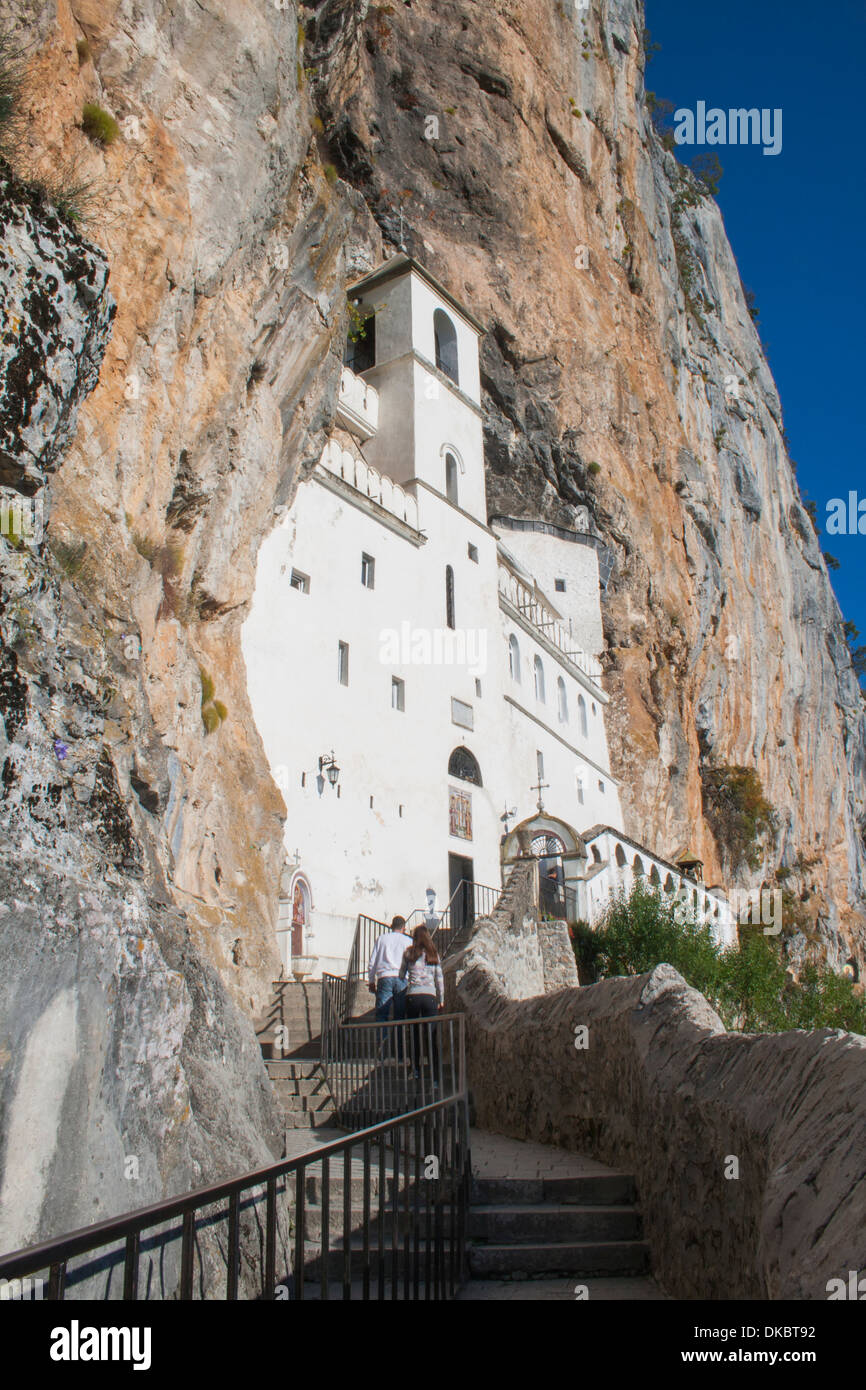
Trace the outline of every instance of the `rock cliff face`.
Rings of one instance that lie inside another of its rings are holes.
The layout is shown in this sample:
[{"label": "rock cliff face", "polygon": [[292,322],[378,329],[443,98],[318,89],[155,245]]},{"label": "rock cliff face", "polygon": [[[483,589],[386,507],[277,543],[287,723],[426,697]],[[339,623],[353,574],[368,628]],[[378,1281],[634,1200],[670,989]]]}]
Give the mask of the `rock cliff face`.
[{"label": "rock cliff face", "polygon": [[[35,8],[0,0],[0,20],[29,45],[29,68],[14,167],[56,186],[91,185],[85,236],[9,179],[2,192],[4,309],[5,400],[0,416],[0,482],[45,501],[45,542],[3,556],[4,871],[3,978],[17,1002],[4,1007],[0,1051],[5,1128],[4,1246],[266,1159],[278,1143],[248,1020],[278,969],[273,930],[282,854],[283,801],[270,778],[247,698],[239,639],[260,543],[319,454],[334,413],[345,321],[345,285],[403,241],[489,324],[483,374],[490,509],[565,521],[583,504],[617,559],[605,599],[610,729],[630,832],[666,853],[695,835],[715,880],[722,866],[701,814],[701,765],[754,764],[781,821],[769,864],[816,861],[789,879],[835,962],[861,947],[865,728],[836,605],[784,451],[779,404],[715,204],[695,195],[652,134],[642,98],[642,14],[637,0],[610,0],[574,14],[569,0],[382,4],[328,0],[299,13],[291,0],[50,0]],[[80,128],[88,101],[116,117],[121,136],[103,149]],[[44,1176],[24,1216],[15,1214],[24,1151]],[[211,734],[201,721],[202,671],[228,712]],[[136,1154],[146,1179],[132,1194],[120,1161]],[[54,1071],[35,1065],[47,1043]]]},{"label": "rock cliff face", "polygon": [[780,402],[749,313],[719,210],[657,141],[643,99],[643,6],[636,0],[604,0],[577,11],[569,0],[511,0],[482,7],[460,0],[443,8],[423,0],[370,8],[362,25],[357,5],[324,0],[307,30],[320,108],[338,169],[363,195],[388,240],[399,238],[489,324],[483,354],[489,511],[538,516],[568,525],[575,505],[585,505],[617,560],[604,603],[610,736],[629,832],[664,854],[693,839],[712,881],[732,884],[731,871],[702,818],[702,771],[714,765],[756,767],[779,824],[763,865],[767,874],[784,863],[797,925],[820,939],[838,965],[853,944],[862,955],[864,840],[864,709],[817,538],[802,506],[783,440]]}]

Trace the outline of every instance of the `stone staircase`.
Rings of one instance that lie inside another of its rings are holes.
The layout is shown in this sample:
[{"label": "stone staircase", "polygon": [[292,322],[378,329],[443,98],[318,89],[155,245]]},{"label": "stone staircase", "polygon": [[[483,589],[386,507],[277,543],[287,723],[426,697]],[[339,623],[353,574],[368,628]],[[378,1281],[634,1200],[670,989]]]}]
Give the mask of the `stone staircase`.
[{"label": "stone staircase", "polygon": [[266,1014],[256,1022],[256,1032],[277,1101],[283,1113],[286,1132],[334,1125],[334,1105],[327,1086],[321,1064],[321,982],[296,983],[279,981],[275,983],[273,996]]},{"label": "stone staircase", "polygon": [[649,1270],[649,1247],[643,1239],[632,1177],[615,1173],[609,1177],[562,1177],[531,1181],[516,1179],[475,1179],[473,1184],[469,1223],[469,1267],[473,1277],[492,1279],[566,1275],[577,1277],[643,1275]]},{"label": "stone staircase", "polygon": [[458,1299],[575,1298],[578,1281],[586,1281],[589,1298],[643,1299],[663,1297],[649,1276],[650,1250],[644,1238],[633,1176],[571,1152],[474,1130],[472,1134],[472,1178],[467,1249],[470,1280],[458,1295]]}]

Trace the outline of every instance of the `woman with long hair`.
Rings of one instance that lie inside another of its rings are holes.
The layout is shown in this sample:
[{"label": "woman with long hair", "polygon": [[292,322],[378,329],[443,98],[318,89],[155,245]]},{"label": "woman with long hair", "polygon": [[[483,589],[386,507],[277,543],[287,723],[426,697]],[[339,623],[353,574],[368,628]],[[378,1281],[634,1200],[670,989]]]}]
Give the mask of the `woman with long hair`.
[{"label": "woman with long hair", "polygon": [[[400,978],[407,981],[405,1017],[409,1020],[419,1020],[432,1017],[444,1009],[444,979],[438,953],[427,926],[417,926],[413,932],[413,943],[405,951],[400,969]],[[430,1042],[430,1054],[434,1088],[438,1085],[439,1060],[436,1030],[431,1026],[426,1029]],[[419,1030],[413,1028],[413,1058],[416,1076],[420,1068],[420,1045]]]}]

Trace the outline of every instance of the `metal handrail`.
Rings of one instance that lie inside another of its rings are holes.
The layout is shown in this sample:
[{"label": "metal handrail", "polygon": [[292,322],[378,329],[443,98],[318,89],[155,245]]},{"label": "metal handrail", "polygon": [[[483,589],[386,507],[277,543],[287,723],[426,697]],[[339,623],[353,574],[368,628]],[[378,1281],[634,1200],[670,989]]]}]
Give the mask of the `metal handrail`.
[{"label": "metal handrail", "polygon": [[[322,1298],[328,1298],[332,1253],[340,1260],[343,1298],[351,1300],[355,1274],[360,1275],[363,1299],[369,1298],[375,1256],[379,1298],[385,1297],[389,1243],[391,1298],[397,1298],[402,1264],[404,1299],[421,1297],[421,1260],[424,1264],[423,1297],[450,1297],[465,1275],[465,1226],[470,1168],[466,1096],[453,1096],[432,1102],[295,1157],[125,1214],[0,1257],[0,1279],[21,1279],[48,1270],[47,1299],[64,1300],[71,1259],[100,1251],[123,1262],[123,1299],[138,1300],[142,1235],[180,1218],[180,1299],[193,1299],[198,1213],[226,1201],[228,1210],[215,1216],[210,1210],[202,1223],[225,1222],[226,1298],[235,1301],[239,1295],[241,1199],[254,1189],[264,1187],[264,1255],[260,1262],[262,1295],[272,1299],[281,1288],[293,1299],[304,1300],[308,1271],[318,1270]],[[343,1221],[341,1250],[330,1251],[330,1161],[343,1155]],[[310,1169],[320,1169],[322,1222],[319,1247],[307,1248],[306,1199]],[[360,1232],[352,1230],[351,1178],[352,1150],[361,1147],[363,1159],[363,1202]],[[371,1212],[372,1145],[377,1145],[379,1162],[378,1217]],[[277,1281],[277,1243],[295,1247],[293,1260],[287,1249],[286,1284]],[[280,1226],[277,1195],[285,1196],[290,1209]],[[426,1181],[426,1158],[437,1159],[435,1180]],[[255,1240],[244,1251],[249,1262],[260,1253]],[[177,1241],[176,1231],[160,1232],[163,1244]],[[424,1205],[424,1248],[421,1236],[420,1206]],[[291,1216],[294,1232],[289,1236],[285,1218]],[[388,1177],[391,1185],[390,1203],[385,1196]],[[385,1157],[390,1147],[390,1172]]]},{"label": "metal handrail", "polygon": [[465,1026],[463,1014],[437,1014],[423,1018],[382,1022],[345,1021],[340,1015],[339,977],[327,976],[323,978],[322,1001],[322,1070],[335,1107],[335,1121],[346,1128],[356,1129],[426,1104],[430,1099],[462,1096],[466,1092]]}]

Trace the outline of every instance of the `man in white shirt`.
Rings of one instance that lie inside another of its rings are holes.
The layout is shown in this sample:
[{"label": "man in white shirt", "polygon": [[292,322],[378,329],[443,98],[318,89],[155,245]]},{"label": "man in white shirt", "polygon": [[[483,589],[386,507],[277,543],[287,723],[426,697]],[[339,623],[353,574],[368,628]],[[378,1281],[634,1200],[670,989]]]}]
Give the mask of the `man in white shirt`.
[{"label": "man in white shirt", "polygon": [[375,943],[369,964],[368,975],[369,990],[376,995],[376,1019],[381,1023],[389,1020],[392,1002],[394,1020],[402,1020],[405,1015],[405,1001],[406,981],[400,978],[400,970],[405,950],[410,943],[405,933],[405,918],[395,915],[388,931],[381,934]]}]

